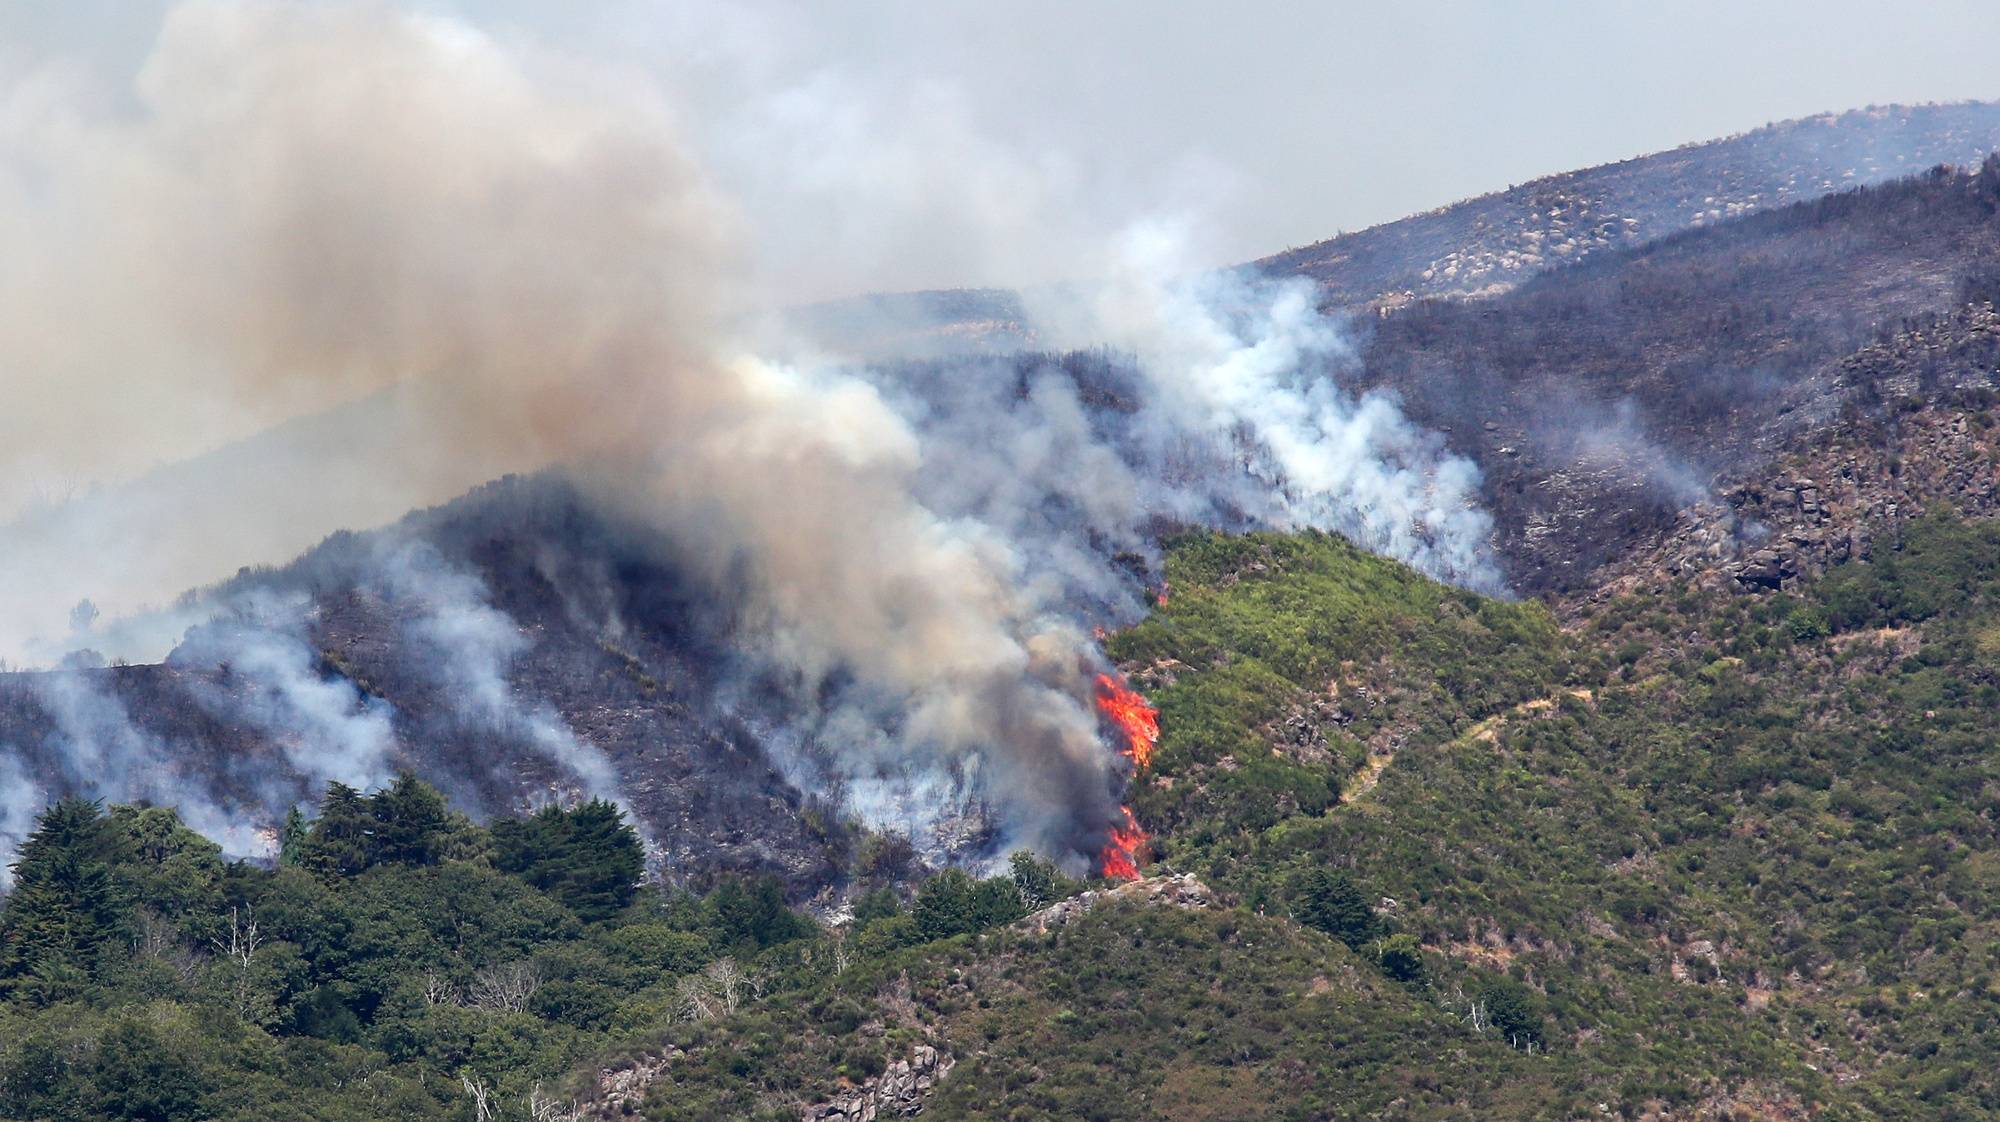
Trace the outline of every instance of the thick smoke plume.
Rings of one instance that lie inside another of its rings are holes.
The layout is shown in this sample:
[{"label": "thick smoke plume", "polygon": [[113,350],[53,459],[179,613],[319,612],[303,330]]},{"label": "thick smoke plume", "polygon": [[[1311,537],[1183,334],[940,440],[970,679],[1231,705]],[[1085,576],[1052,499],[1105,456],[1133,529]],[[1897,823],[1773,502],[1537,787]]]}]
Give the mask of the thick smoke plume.
[{"label": "thick smoke plume", "polygon": [[1147,475],[1158,478],[1195,443],[1208,442],[1211,455],[1246,457],[1238,473],[1214,472],[1204,481],[1207,491],[1228,490],[1235,505],[1266,526],[1333,530],[1440,579],[1496,592],[1504,585],[1489,547],[1490,519],[1478,506],[1478,471],[1471,462],[1448,452],[1439,436],[1410,423],[1393,399],[1379,392],[1355,398],[1340,383],[1359,361],[1344,331],[1318,309],[1314,286],[1304,278],[1264,279],[1237,272],[1197,272],[1176,255],[1180,239],[1165,226],[1140,226],[1129,235],[1112,279],[1073,302],[1041,302],[1040,313],[1054,339],[1072,346],[1107,342],[1130,349],[1145,380],[1136,430]]},{"label": "thick smoke plume", "polygon": [[[1144,550],[1156,520],[1333,528],[1448,579],[1494,585],[1469,469],[1380,398],[1352,399],[1338,388],[1346,344],[1301,288],[1178,272],[1148,246],[1106,266],[1112,280],[1045,314],[1051,338],[1121,348],[1138,408],[1110,419],[1087,409],[1073,381],[910,377],[822,358],[759,359],[734,249],[737,215],[706,179],[667,106],[644,84],[487,37],[462,25],[366,7],[200,3],[175,10],[127,108],[92,103],[50,70],[0,92],[0,353],[12,370],[0,430],[22,479],[43,471],[129,474],[288,417],[356,401],[393,402],[397,468],[383,501],[409,507],[501,471],[585,461],[597,497],[662,529],[677,567],[730,604],[745,666],[800,701],[803,717],[774,733],[872,819],[922,831],[962,804],[987,809],[1001,838],[1082,864],[1114,820],[1122,763],[1102,741],[1089,685],[1099,660],[1087,624],[1135,616],[1134,589],[1106,559],[1114,549]],[[192,634],[185,654],[246,676],[240,719],[289,734],[295,768],[314,778],[380,780],[391,754],[383,715],[343,682],[321,681],[282,605],[236,605]],[[508,694],[503,671],[527,641],[470,589],[409,554],[382,558],[381,588],[426,607],[414,639],[435,649],[456,696],[495,728],[522,731],[594,793],[615,793],[619,776],[546,709]],[[65,727],[76,752],[154,758],[123,716],[90,700]],[[200,799],[179,798],[193,825],[210,830]]]}]

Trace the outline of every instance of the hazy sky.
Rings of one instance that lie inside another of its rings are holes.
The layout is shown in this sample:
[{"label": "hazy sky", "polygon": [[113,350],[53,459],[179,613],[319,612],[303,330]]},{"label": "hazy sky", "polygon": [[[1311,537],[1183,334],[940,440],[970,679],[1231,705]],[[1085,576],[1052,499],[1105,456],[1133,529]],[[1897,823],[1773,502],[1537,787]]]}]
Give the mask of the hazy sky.
[{"label": "hazy sky", "polygon": [[[791,297],[864,289],[1009,282],[1073,267],[1060,249],[1137,217],[1166,212],[1192,217],[1199,252],[1220,261],[1254,257],[1532,178],[1755,127],[1772,120],[1875,103],[2000,97],[2000,3],[1896,4],[1831,0],[1779,3],[1163,3],[1158,0],[1049,0],[954,5],[930,0],[548,4],[533,0],[422,0],[498,36],[530,38],[639,71],[668,85],[757,233],[764,266]],[[133,0],[15,0],[0,7],[0,68],[70,54],[116,74],[137,69],[165,5]]]}]

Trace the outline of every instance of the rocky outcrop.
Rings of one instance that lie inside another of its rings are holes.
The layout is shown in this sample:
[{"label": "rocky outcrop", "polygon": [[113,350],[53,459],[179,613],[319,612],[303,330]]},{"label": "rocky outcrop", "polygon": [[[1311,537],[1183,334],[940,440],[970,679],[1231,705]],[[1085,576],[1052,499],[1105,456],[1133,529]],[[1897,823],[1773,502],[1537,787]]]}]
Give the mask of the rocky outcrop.
[{"label": "rocky outcrop", "polygon": [[872,1122],[879,1118],[911,1117],[921,1113],[928,1098],[956,1063],[952,1056],[926,1044],[917,1046],[907,1059],[893,1060],[882,1073],[826,1101],[806,1108],[801,1115],[802,1122]]},{"label": "rocky outcrop", "polygon": [[1217,906],[1215,894],[1190,873],[1170,876],[1147,878],[1106,889],[1081,893],[1036,912],[1016,922],[1016,929],[1042,934],[1074,922],[1102,905],[1116,902],[1154,904],[1190,909],[1205,909]]},{"label": "rocky outcrop", "polygon": [[598,1072],[595,1097],[582,1112],[582,1117],[606,1121],[636,1116],[651,1087],[682,1054],[680,1049],[669,1046],[663,1053],[638,1057],[628,1064],[603,1069]]}]

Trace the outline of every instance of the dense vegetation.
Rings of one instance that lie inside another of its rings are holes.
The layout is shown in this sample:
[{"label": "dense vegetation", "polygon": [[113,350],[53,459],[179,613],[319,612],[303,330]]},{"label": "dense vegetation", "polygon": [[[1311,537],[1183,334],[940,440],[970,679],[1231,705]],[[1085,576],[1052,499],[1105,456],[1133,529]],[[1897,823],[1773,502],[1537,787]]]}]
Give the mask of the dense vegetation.
[{"label": "dense vegetation", "polygon": [[1488,714],[1499,707],[1547,692],[1559,671],[1559,642],[1553,621],[1540,606],[1489,599],[1427,581],[1336,536],[1195,533],[1174,542],[1167,565],[1172,607],[1113,639],[1110,649],[1161,709],[1162,733],[1156,775],[1175,777],[1175,786],[1143,789],[1138,802],[1148,820],[1171,825],[1176,844],[1206,841],[1206,823],[1264,827],[1297,814],[1318,815],[1335,804],[1343,778],[1361,765],[1367,743],[1383,746],[1412,718],[1444,726]]},{"label": "dense vegetation", "polygon": [[[0,917],[0,1118],[66,1120],[319,1119],[568,1117],[563,1095],[579,1062],[673,1026],[727,1016],[755,996],[794,993],[826,972],[826,964],[989,929],[1079,888],[1047,864],[1020,853],[1009,876],[980,880],[954,870],[928,881],[911,911],[889,890],[867,895],[838,937],[787,906],[776,878],[726,879],[703,897],[642,884],[642,844],[617,807],[599,800],[478,826],[448,808],[439,792],[407,775],[374,794],[331,785],[314,819],[295,813],[284,827],[277,867],[225,862],[214,844],[183,827],[173,811],[65,800],[48,809],[20,853]],[[718,1066],[720,1105],[739,1101],[743,1068],[737,1060]]]},{"label": "dense vegetation", "polygon": [[[2000,737],[2000,527],[1938,513],[1905,526],[1900,550],[1840,567],[1795,593],[1757,596],[1680,586],[1663,597],[1612,599],[1566,639],[1569,681],[1483,721],[1420,719],[1367,801],[1332,814],[1294,816],[1276,825],[1209,819],[1215,842],[1178,859],[1251,900],[1366,939],[1366,919],[1300,896],[1300,879],[1334,867],[1396,903],[1382,916],[1424,947],[1432,995],[1489,985],[1496,973],[1522,984],[1573,1101],[1691,1105],[1743,1093],[1820,1105],[1830,1117],[1984,1118],[2000,1107],[2000,1086],[1979,1035],[2000,1022],[2000,877],[2000,765],[1990,748]],[[1179,782],[1159,797],[1187,801]]]}]

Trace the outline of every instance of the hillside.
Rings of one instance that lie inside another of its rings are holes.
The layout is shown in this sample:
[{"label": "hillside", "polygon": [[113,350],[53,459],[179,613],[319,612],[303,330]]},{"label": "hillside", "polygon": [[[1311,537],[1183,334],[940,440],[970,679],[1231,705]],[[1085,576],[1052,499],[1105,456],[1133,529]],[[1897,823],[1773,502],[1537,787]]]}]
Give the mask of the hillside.
[{"label": "hillside", "polygon": [[[2000,845],[1993,818],[1991,642],[2000,588],[1990,507],[1955,513],[1921,480],[1995,469],[1984,442],[1903,460],[1900,521],[1852,520],[1881,546],[1779,590],[1733,578],[1721,559],[1637,591],[1558,603],[1565,626],[1507,644],[1503,660],[1478,644],[1496,627],[1551,628],[1540,612],[1456,595],[1326,541],[1185,539],[1171,556],[1176,602],[1113,644],[1131,674],[1158,687],[1166,733],[1138,800],[1166,866],[1193,874],[1236,908],[1183,910],[1147,897],[1033,934],[1000,933],[928,949],[828,986],[861,1006],[849,1036],[794,1021],[794,1001],[682,1036],[649,1079],[648,1117],[693,1118],[724,1103],[765,1104],[774,1119],[803,1103],[842,1103],[839,1056],[889,1023],[886,1056],[922,1042],[954,1060],[926,1105],[926,1116],[1148,1118],[1166,1101],[1180,1117],[1973,1118],[2000,1107],[1979,1027],[2000,1013],[1991,951]],[[1908,431],[1987,430],[1992,412],[1947,405],[1906,418]],[[761,1041],[750,1071],[728,1076],[710,1058]],[[1353,616],[1343,586],[1386,612]],[[1308,635],[1315,666],[1285,658]],[[1435,689],[1463,674],[1483,689]]]},{"label": "hillside", "polygon": [[[1904,154],[1991,146],[1985,105],[1819,118],[1543,183],[1410,220],[1406,246],[1371,230],[1297,263],[1335,300],[1365,272],[1420,293],[1361,313],[1347,387],[1381,391],[1477,465],[1512,596],[1449,587],[1330,533],[1251,530],[1242,511],[1152,518],[1143,555],[1088,533],[1079,552],[1117,574],[1053,603],[1083,637],[1109,601],[1146,601],[1064,672],[1104,672],[1159,734],[1116,772],[1141,879],[1010,851],[977,806],[925,838],[872,830],[817,771],[792,707],[813,704],[747,666],[730,597],[696,593],[656,530],[567,473],[505,478],[376,532],[337,534],[294,562],[190,594],[184,637],[160,663],[124,666],[81,649],[60,669],[0,673],[0,833],[20,850],[0,912],[0,1121],[17,1122],[784,1120],[1277,1119],[1934,1120],[2000,1116],[1991,1034],[2000,1021],[2000,216],[2000,158],[1830,194]],[[913,356],[870,385],[915,398],[974,383],[1002,404],[1060,388],[1076,432],[1108,435],[1139,413],[1121,354]],[[1531,228],[1507,216],[1569,206],[1666,226],[1699,190],[1721,201],[1660,237],[1577,241],[1563,269],[1503,263]],[[945,311],[1004,326],[1006,293],[962,293]],[[1043,528],[1072,519],[1082,486],[1023,508]],[[1425,237],[1484,247],[1442,280]],[[1019,461],[976,462],[982,487]],[[58,795],[114,790],[111,807]]]},{"label": "hillside", "polygon": [[[868,844],[832,810],[786,781],[751,726],[755,704],[726,709],[716,703],[731,667],[714,605],[695,605],[637,526],[586,500],[559,474],[502,480],[376,533],[337,535],[288,566],[245,574],[201,594],[220,614],[194,630],[159,664],[0,674],[0,741],[18,751],[22,777],[57,795],[101,787],[104,778],[75,771],[95,757],[122,771],[114,786],[159,802],[210,805],[215,816],[257,822],[315,794],[327,775],[365,785],[407,767],[447,790],[458,807],[477,814],[501,813],[580,793],[621,793],[644,829],[652,861],[685,882],[702,883],[720,871],[779,873],[796,899],[881,872],[896,876],[913,860],[907,845]],[[248,840],[239,855],[266,851],[268,844]]]},{"label": "hillside", "polygon": [[[1699,224],[1644,243],[1621,241],[1564,268],[1542,271],[1477,299],[1432,294],[1359,314],[1348,323],[1357,354],[1335,377],[1349,390],[1390,393],[1412,420],[1443,435],[1445,446],[1481,468],[1480,498],[1497,523],[1494,543],[1512,587],[1527,595],[1587,588],[1597,568],[1670,524],[1679,509],[1708,497],[1717,478],[1753,468],[1797,436],[1825,428],[1849,402],[1871,406],[1884,390],[1858,353],[1992,293],[2000,235],[2000,166],[1973,153],[1964,170],[1943,169]],[[951,294],[952,316],[978,303],[982,323],[1001,322],[1014,302],[1004,293]],[[900,317],[921,316],[922,297],[893,298]],[[1019,345],[1023,336],[1002,333],[993,346]],[[1937,121],[1988,110],[1958,107]]]},{"label": "hillside", "polygon": [[1763,463],[1790,438],[1827,426],[1848,402],[1872,406],[1883,392],[1855,352],[1890,339],[1914,322],[1952,314],[1991,289],[1992,256],[2000,242],[2000,161],[1975,172],[1941,172],[1835,195],[1594,257],[1487,300],[1425,300],[1373,321],[1356,371],[1361,384],[1393,390],[1413,419],[1446,432],[1452,448],[1481,465],[1482,493],[1499,526],[1499,544],[1515,586],[1525,591],[1579,589],[1596,567],[1671,520],[1675,511],[1708,495],[1714,477]]},{"label": "hillside", "polygon": [[[477,814],[506,811],[577,792],[623,790],[661,865],[689,884],[726,870],[780,873],[792,900],[832,905],[874,883],[916,871],[912,852],[842,823],[829,798],[768,742],[785,703],[733,666],[728,604],[691,602],[642,529],[584,500],[559,477],[506,480],[375,534],[337,536],[290,566],[229,581],[205,596],[256,617],[193,634],[164,664],[0,676],[0,740],[22,752],[23,778],[54,794],[90,786],[67,747],[111,729],[129,797],[174,802],[209,784],[215,819],[267,818],[335,776],[366,786],[410,766]],[[1990,297],[2000,236],[2000,163],[1972,173],[1939,172],[1728,221],[1638,248],[1608,252],[1481,301],[1425,300],[1376,319],[1350,371],[1355,386],[1394,390],[1410,416],[1477,463],[1507,578],[1519,593],[1588,594],[1661,547],[1699,565],[1719,559],[1775,584],[1845,556],[1822,508],[1802,523],[1741,505],[1764,492],[1733,490],[1800,441],[1826,448],[1832,425],[1871,441],[1854,416],[1894,417],[1893,405],[1986,384],[1992,361]],[[1425,664],[1429,704],[1486,716],[1499,685],[1552,672],[1514,663],[1543,642],[1532,618],[1426,595],[1407,602],[1351,571],[1316,588],[1326,613],[1305,633],[1277,637],[1235,622],[1212,643],[1246,685],[1279,678],[1304,691],[1275,704],[1187,708],[1172,668],[1138,675],[1177,729],[1202,729],[1201,768],[1232,755],[1228,745],[1288,721],[1296,759],[1207,775],[1207,797],[1269,816],[1327,805],[1335,791],[1309,764],[1385,747],[1409,731],[1309,695],[1330,673],[1325,642],[1367,633],[1375,651],[1344,672],[1370,700],[1424,691],[1379,680],[1378,652],[1411,640],[1410,621],[1456,611],[1478,659],[1456,675]],[[1069,379],[1094,430],[1113,439],[1133,403],[1117,355],[1024,355],[909,361],[882,374],[885,383],[919,395],[946,378],[1002,382],[1024,397],[1038,377]],[[300,701],[285,694],[250,722],[240,716],[266,699],[257,673],[231,675],[231,650],[247,633],[280,648],[294,694],[342,698],[341,711],[302,733]],[[1201,552],[1190,538],[1163,575],[1172,587],[1198,589],[1213,565],[1271,566],[1307,544],[1250,538],[1274,557],[1234,561],[1231,545],[1184,573]],[[319,776],[296,762],[359,731],[371,770]],[[913,839],[920,850],[978,851],[984,829],[976,813],[947,823],[951,836]],[[1119,638],[1113,652],[1152,664],[1161,637],[1161,621]],[[1181,812],[1142,792],[1145,813],[1178,827]],[[1693,518],[1697,543],[1653,546]],[[575,760],[602,761],[596,789]],[[1155,579],[1132,557],[1134,589]],[[244,838],[238,853],[266,851],[269,840]],[[1177,610],[1206,610],[1199,593]]]},{"label": "hillside", "polygon": [[[1446,588],[1328,537],[1186,535],[1169,548],[1173,600],[1111,649],[1162,704],[1164,736],[1135,801],[1156,842],[1148,881],[1094,893],[1030,863],[991,881],[939,876],[911,900],[878,893],[832,929],[783,912],[777,884],[725,881],[704,899],[651,889],[606,912],[516,863],[508,826],[436,820],[424,845],[325,862],[338,830],[315,825],[277,872],[223,868],[204,844],[152,817],[113,867],[133,892],[85,947],[123,948],[120,923],[146,932],[139,958],[74,950],[10,981],[0,1115],[66,1118],[143,1072],[175,1102],[220,1117],[360,1118],[392,1098],[403,1118],[469,1118],[480,1093],[505,1117],[569,1117],[832,1119],[909,1108],[937,1118],[1225,1118],[1973,1118],[2000,1108],[1980,1028],[1996,1016],[1993,915],[2000,914],[2000,837],[1991,803],[2000,575],[1993,401],[1972,385],[1927,405],[1850,413],[1835,438],[1803,445],[1735,485],[1743,525],[1778,502],[1867,549],[1802,565],[1778,587],[1746,576],[1737,553],[1689,551],[1706,522],[1692,519],[1605,589],[1545,606],[1492,601]],[[200,948],[228,938],[229,907],[252,908],[266,940],[242,978]],[[453,934],[452,907],[517,918],[470,941]],[[336,1069],[373,1073],[360,1090],[294,1095]],[[399,824],[424,803],[408,793],[370,812]],[[331,923],[354,925],[339,948],[315,939]],[[1941,370],[1946,382],[1991,375],[1970,364]],[[161,1059],[161,1032],[191,1041]]]}]

